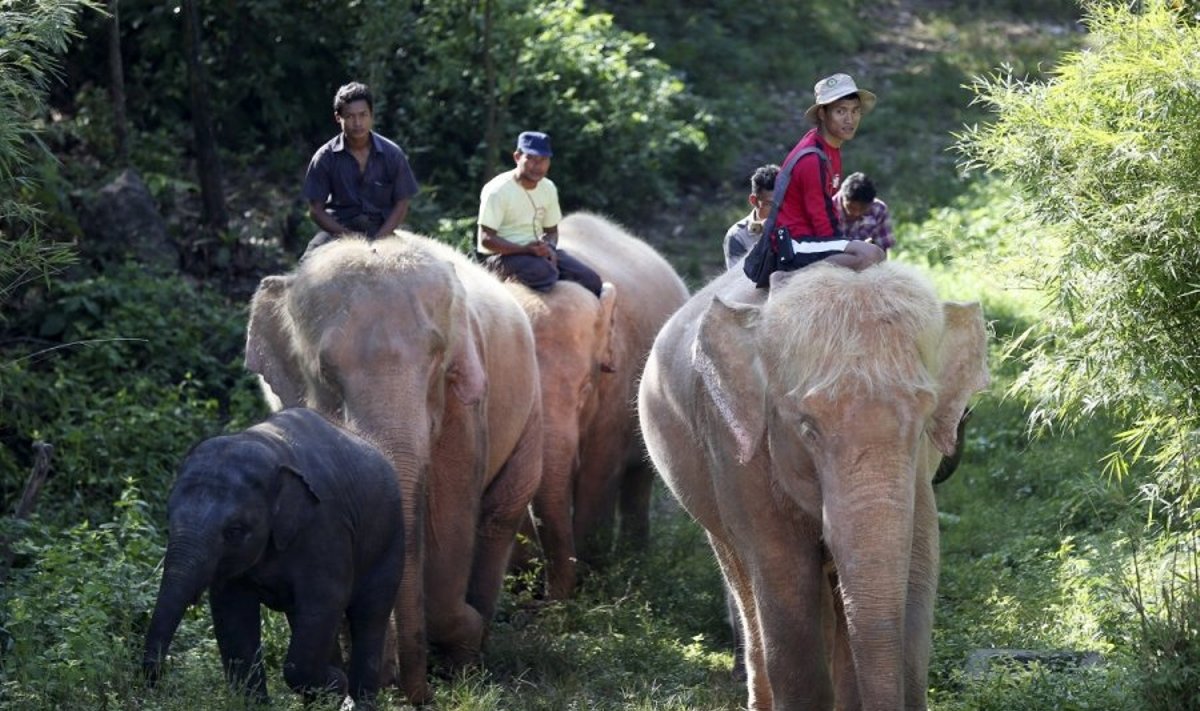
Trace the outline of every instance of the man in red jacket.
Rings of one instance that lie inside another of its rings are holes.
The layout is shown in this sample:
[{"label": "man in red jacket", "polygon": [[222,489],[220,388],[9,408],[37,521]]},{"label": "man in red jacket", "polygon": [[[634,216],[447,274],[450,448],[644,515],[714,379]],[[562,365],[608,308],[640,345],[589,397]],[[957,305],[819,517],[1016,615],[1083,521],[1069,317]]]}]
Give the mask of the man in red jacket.
[{"label": "man in red jacket", "polygon": [[792,241],[795,259],[789,267],[795,269],[823,260],[860,270],[885,260],[885,252],[877,246],[866,242],[847,240],[838,230],[838,222],[833,202],[842,178],[841,146],[855,136],[861,118],[873,109],[877,99],[873,93],[858,88],[851,76],[839,73],[820,80],[815,86],[815,102],[804,115],[815,124],[789,153],[788,158],[806,148],[815,146],[824,156],[811,152],[796,161],[777,217],[776,228],[785,228]]}]

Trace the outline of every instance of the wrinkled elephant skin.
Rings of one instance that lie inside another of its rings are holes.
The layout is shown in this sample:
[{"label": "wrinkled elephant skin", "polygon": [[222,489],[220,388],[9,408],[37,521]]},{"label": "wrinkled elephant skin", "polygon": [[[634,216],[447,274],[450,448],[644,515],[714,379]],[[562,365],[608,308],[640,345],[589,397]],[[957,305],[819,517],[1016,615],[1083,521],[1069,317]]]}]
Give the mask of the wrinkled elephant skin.
[{"label": "wrinkled elephant skin", "polygon": [[253,300],[245,360],[284,405],[307,404],[375,442],[392,461],[405,494],[406,570],[420,572],[405,575],[396,604],[401,685],[411,702],[428,702],[427,659],[430,644],[442,649],[454,666],[478,661],[487,625],[493,615],[513,541],[541,476],[541,409],[533,336],[524,313],[502,284],[490,274],[450,248],[424,237],[404,232],[369,243],[359,238],[342,238],[315,251],[287,276],[264,278]]},{"label": "wrinkled elephant skin", "polygon": [[605,283],[599,299],[575,283],[560,282],[548,292],[538,293],[517,284],[509,285],[528,314],[536,339],[541,381],[545,429],[542,484],[533,502],[538,536],[546,559],[549,597],[559,600],[570,595],[574,587],[576,558],[597,564],[608,551],[619,508],[621,540],[633,547],[644,545],[648,534],[649,502],[653,474],[646,465],[633,403],[641,371],[658,329],[687,298],[687,289],[667,261],[643,241],[606,218],[586,213],[573,213],[559,224],[559,246],[594,269]]},{"label": "wrinkled elephant skin", "polygon": [[[388,620],[403,572],[404,530],[400,516],[401,491],[392,466],[378,450],[364,440],[333,425],[312,410],[297,408],[282,411],[241,433],[211,438],[192,448],[183,462],[167,503],[170,533],[159,594],[146,639],[143,665],[149,682],[155,683],[183,613],[207,588],[217,643],[230,684],[265,700],[268,690],[262,667],[260,603],[287,613],[292,632],[283,674],[290,687],[310,698],[322,690],[351,695],[357,702],[371,699],[379,685]],[[348,619],[352,645],[349,677],[331,663],[335,640],[343,618]]]},{"label": "wrinkled elephant skin", "polygon": [[757,289],[736,270],[717,278],[676,313],[657,337],[639,390],[639,417],[653,463],[682,505],[704,528],[735,601],[746,642],[748,708],[758,711],[843,708],[924,709],[939,554],[937,520],[931,480],[941,456],[954,451],[957,425],[970,397],[988,385],[984,323],[978,304],[942,303],[916,269],[886,262],[860,272],[824,264],[774,276],[769,295]]}]

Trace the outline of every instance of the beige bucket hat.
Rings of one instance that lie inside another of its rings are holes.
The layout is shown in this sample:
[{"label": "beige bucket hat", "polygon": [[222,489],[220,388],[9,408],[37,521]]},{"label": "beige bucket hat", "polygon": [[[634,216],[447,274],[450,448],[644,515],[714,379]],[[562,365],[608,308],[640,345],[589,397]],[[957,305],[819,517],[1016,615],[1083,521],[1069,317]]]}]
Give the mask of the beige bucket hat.
[{"label": "beige bucket hat", "polygon": [[861,101],[863,115],[869,113],[875,106],[877,99],[875,94],[867,90],[858,88],[850,75],[842,73],[837,73],[818,81],[814,86],[815,103],[805,111],[805,117],[810,121],[814,120],[816,112],[820,107],[852,94],[857,94]]}]

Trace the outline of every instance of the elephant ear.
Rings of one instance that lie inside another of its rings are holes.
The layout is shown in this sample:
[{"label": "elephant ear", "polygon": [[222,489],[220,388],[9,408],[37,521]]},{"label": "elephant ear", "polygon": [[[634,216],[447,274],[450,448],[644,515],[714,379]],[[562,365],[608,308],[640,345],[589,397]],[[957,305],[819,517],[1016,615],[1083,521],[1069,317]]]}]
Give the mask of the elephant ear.
[{"label": "elephant ear", "polygon": [[[273,410],[304,405],[304,381],[301,368],[292,345],[293,334],[286,309],[286,299],[293,280],[292,276],[269,276],[262,279],[252,299],[245,350],[245,364],[247,369],[259,375]],[[272,402],[272,396],[278,399],[278,403]]]},{"label": "elephant ear", "polygon": [[448,373],[452,390],[460,402],[466,405],[474,405],[482,400],[486,391],[487,377],[484,368],[480,345],[485,338],[476,319],[472,318],[465,302],[465,293],[460,287],[455,297],[451,319],[452,328],[450,360]]},{"label": "elephant ear", "polygon": [[944,302],[943,307],[945,325],[939,351],[941,368],[938,378],[938,403],[933,416],[931,436],[935,446],[944,456],[950,456],[955,451],[958,425],[971,395],[988,387],[990,379],[987,363],[987,337],[981,307],[977,302],[967,303]]},{"label": "elephant ear", "polygon": [[278,491],[272,506],[272,518],[271,535],[276,551],[286,550],[291,544],[299,533],[307,527],[315,515],[321,499],[308,478],[300,471],[288,465],[280,465],[278,469],[279,482]]},{"label": "elephant ear", "polygon": [[703,388],[714,405],[718,416],[735,440],[738,463],[745,464],[752,459],[761,441],[765,427],[767,390],[765,370],[757,349],[757,332],[761,311],[759,307],[751,305],[730,305],[715,296],[702,317],[692,356],[693,366],[700,376]]},{"label": "elephant ear", "polygon": [[613,338],[615,331],[616,297],[616,286],[609,282],[604,282],[599,298],[600,308],[597,314],[595,325],[597,340],[599,364],[601,371],[607,373],[615,373],[617,368],[615,357]]}]

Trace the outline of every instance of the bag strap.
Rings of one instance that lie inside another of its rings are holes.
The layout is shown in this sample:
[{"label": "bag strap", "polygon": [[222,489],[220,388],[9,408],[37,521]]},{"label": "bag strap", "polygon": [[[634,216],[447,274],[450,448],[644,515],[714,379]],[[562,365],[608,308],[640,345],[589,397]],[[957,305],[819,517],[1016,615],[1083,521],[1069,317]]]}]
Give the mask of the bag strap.
[{"label": "bag strap", "polygon": [[775,226],[779,210],[790,182],[792,172],[799,159],[807,155],[816,154],[821,162],[829,163],[828,157],[818,145],[812,145],[804,148],[792,155],[785,163],[776,179],[773,194],[773,204],[768,217],[764,223],[763,234],[770,236],[772,246],[775,246]]}]

